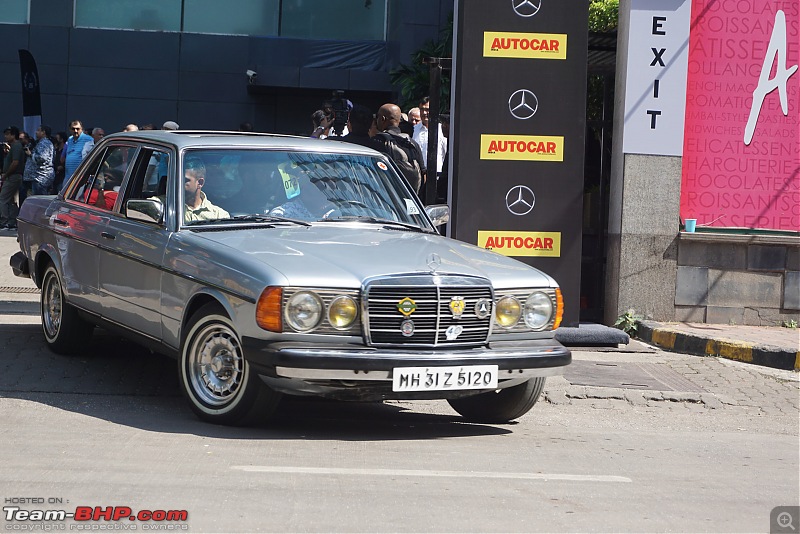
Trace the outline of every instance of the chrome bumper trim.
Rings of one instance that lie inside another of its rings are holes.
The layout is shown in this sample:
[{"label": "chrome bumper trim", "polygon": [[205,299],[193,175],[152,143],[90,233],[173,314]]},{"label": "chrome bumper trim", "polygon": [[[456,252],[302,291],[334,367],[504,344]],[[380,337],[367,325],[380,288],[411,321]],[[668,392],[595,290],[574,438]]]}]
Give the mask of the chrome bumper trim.
[{"label": "chrome bumper trim", "polygon": [[[279,377],[312,380],[333,380],[356,381],[391,381],[392,376],[390,371],[362,371],[350,370],[316,369],[297,368],[276,366],[276,373]],[[519,370],[500,370],[498,380],[522,379],[562,375],[565,367],[543,368]]]}]

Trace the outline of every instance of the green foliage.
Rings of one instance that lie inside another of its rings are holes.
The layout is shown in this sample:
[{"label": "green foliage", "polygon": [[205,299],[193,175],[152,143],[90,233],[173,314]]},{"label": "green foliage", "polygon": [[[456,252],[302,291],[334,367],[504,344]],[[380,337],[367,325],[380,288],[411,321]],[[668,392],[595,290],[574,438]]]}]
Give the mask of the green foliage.
[{"label": "green foliage", "polygon": [[786,328],[795,329],[799,328],[798,327],[798,323],[795,319],[791,319],[782,322],[782,326]]},{"label": "green foliage", "polygon": [[[451,14],[445,27],[441,32],[438,41],[429,40],[411,56],[411,64],[401,65],[389,72],[390,81],[400,89],[400,100],[397,104],[404,110],[415,107],[424,96],[429,95],[430,89],[430,67],[423,62],[427,57],[451,58],[453,46],[453,18]],[[450,71],[443,70],[441,79],[440,110],[448,110],[450,103]]]},{"label": "green foliage", "polygon": [[639,320],[641,322],[642,316],[636,314],[634,309],[630,309],[618,317],[614,325],[616,327],[633,337],[637,334]]},{"label": "green foliage", "polygon": [[596,32],[607,32],[615,30],[618,24],[618,18],[619,0],[591,0],[589,7],[589,31]]}]

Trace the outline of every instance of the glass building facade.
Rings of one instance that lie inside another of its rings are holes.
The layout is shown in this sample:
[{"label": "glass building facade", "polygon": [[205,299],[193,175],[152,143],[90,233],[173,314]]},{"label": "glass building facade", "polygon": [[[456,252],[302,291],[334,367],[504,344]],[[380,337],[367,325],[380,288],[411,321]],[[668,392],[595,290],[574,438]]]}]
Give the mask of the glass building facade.
[{"label": "glass building facade", "polygon": [[[74,27],[237,35],[346,40],[385,40],[387,0],[232,0],[224,1],[214,0],[75,0]],[[22,12],[26,0],[17,0],[18,10]]]},{"label": "glass building facade", "polygon": [[454,0],[0,0],[0,33],[11,46],[0,48],[0,116],[6,124],[22,124],[22,93],[18,49],[28,49],[38,65],[43,122],[59,132],[74,118],[113,133],[129,123],[162,125],[167,120],[176,121],[183,129],[237,129],[241,123],[250,122],[256,131],[305,135],[311,128],[310,115],[337,91],[343,91],[346,99],[373,109],[397,97],[388,73],[399,64],[409,62],[412,53],[429,40],[437,38],[452,12]]}]

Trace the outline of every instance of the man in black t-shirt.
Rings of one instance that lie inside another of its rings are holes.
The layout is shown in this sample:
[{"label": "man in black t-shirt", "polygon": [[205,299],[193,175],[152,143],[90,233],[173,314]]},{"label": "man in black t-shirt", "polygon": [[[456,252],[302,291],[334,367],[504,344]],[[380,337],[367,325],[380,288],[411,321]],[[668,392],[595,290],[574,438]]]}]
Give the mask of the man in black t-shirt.
[{"label": "man in black t-shirt", "polygon": [[404,177],[417,194],[425,182],[426,169],[420,148],[408,135],[401,132],[399,126],[401,119],[401,110],[397,105],[389,103],[381,106],[376,117],[377,127],[380,133],[373,138],[382,146],[379,150],[387,154],[399,167]]}]

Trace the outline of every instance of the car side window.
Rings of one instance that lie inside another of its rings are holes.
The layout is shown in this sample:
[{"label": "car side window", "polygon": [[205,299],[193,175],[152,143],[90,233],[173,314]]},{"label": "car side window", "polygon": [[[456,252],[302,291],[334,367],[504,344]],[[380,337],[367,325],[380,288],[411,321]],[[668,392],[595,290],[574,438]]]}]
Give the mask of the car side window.
[{"label": "car side window", "polygon": [[145,199],[158,197],[165,203],[167,191],[167,178],[172,155],[167,150],[160,150],[148,147],[143,149],[139,157],[139,161],[131,173],[130,184],[124,200],[137,199]]},{"label": "car side window", "polygon": [[129,146],[110,146],[89,166],[76,185],[73,199],[105,210],[113,210],[117,200],[125,176],[129,167],[133,162],[135,155],[136,148]]},{"label": "car side window", "polygon": [[94,186],[96,175],[102,159],[101,155],[97,155],[92,163],[84,169],[82,174],[72,179],[73,184],[71,188],[67,193],[68,199],[76,201],[84,204],[89,203],[89,198]]},{"label": "car side window", "polygon": [[173,158],[172,154],[166,150],[161,150],[151,147],[143,147],[138,155],[137,160],[130,174],[124,196],[118,207],[122,214],[126,215],[126,204],[129,200],[144,199],[159,199],[164,206],[164,212],[166,212],[167,198],[167,181],[169,173],[170,164]]}]

